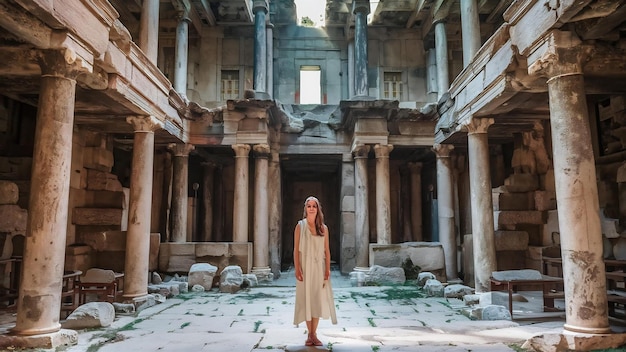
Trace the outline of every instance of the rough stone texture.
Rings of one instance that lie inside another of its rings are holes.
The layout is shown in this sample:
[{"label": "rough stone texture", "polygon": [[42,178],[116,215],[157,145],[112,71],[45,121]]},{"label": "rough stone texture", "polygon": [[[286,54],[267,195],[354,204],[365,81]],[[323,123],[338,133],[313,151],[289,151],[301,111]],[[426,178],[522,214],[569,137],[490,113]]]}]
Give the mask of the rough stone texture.
[{"label": "rough stone texture", "polygon": [[454,298],[463,299],[464,296],[473,294],[474,290],[470,287],[460,284],[454,284],[450,285],[447,285],[444,289],[444,297],[449,298]]},{"label": "rough stone texture", "polygon": [[0,205],[17,204],[19,197],[19,189],[17,185],[13,182],[8,181],[0,180]]},{"label": "rough stone texture", "polygon": [[423,287],[427,281],[431,279],[436,280],[436,276],[433,274],[429,272],[422,272],[418,274],[417,283],[418,287]]},{"label": "rough stone texture", "polygon": [[494,210],[528,210],[534,208],[533,199],[531,196],[531,193],[504,193],[500,191],[503,187],[498,188],[492,194],[493,204]]},{"label": "rough stone texture", "polygon": [[626,334],[622,333],[608,334],[591,334],[573,333],[569,332],[561,334],[545,334],[534,336],[526,341],[522,346],[522,349],[547,352],[582,351],[603,350],[607,350],[620,347],[626,344]]},{"label": "rough stone texture", "polygon": [[93,169],[105,172],[110,172],[114,163],[114,159],[113,152],[103,148],[99,147],[82,147],[83,157],[83,166],[88,169]]},{"label": "rough stone texture", "polygon": [[432,279],[428,279],[430,280],[427,280],[423,288],[427,295],[427,296],[432,297],[443,297],[444,295],[444,287],[442,283],[438,280]]},{"label": "rough stone texture", "polygon": [[79,329],[103,327],[110,326],[115,317],[115,308],[111,303],[105,302],[90,302],[80,306],[69,315],[64,323],[62,324],[63,328],[70,329]]},{"label": "rough stone texture", "polygon": [[543,212],[537,211],[494,211],[494,223],[496,226],[496,230],[502,229],[503,230],[507,230],[506,225],[530,224],[544,224],[545,222]]},{"label": "rough stone texture", "polygon": [[443,249],[440,243],[432,242],[406,242],[401,244],[392,244],[386,245],[370,244],[370,265],[379,265],[385,267],[401,267],[405,259],[410,258],[414,265],[419,266],[422,270],[431,272],[441,281],[446,281],[445,270],[445,263]]},{"label": "rough stone texture", "polygon": [[213,285],[214,278],[216,274],[218,269],[216,266],[206,263],[194,263],[189,270],[188,279],[189,286],[200,285],[207,291],[211,289]]},{"label": "rough stone texture", "polygon": [[114,208],[74,208],[72,216],[73,223],[76,225],[88,225],[92,226],[109,225],[121,225],[123,210]]},{"label": "rough stone texture", "polygon": [[26,230],[27,218],[28,214],[26,209],[21,209],[18,205],[0,205],[0,232],[4,232],[14,234],[24,234]]},{"label": "rough stone texture", "polygon": [[546,212],[547,220],[543,227],[542,241],[542,245],[551,246],[560,244],[560,232],[558,220],[558,210],[551,210]]},{"label": "rough stone texture", "polygon": [[619,238],[621,234],[621,230],[619,224],[619,219],[613,219],[606,217],[605,213],[602,208],[600,211],[600,217],[602,233],[606,238]]},{"label": "rough stone texture", "polygon": [[513,250],[518,250],[522,251],[528,248],[529,237],[527,232],[523,231],[505,231],[499,230],[494,232],[495,240],[495,247],[496,251]]},{"label": "rough stone texture", "polygon": [[556,192],[552,191],[534,191],[534,208],[539,211],[554,210],[557,208]]},{"label": "rough stone texture", "polygon": [[227,293],[235,293],[239,291],[243,282],[243,275],[241,267],[232,265],[223,269],[220,275],[220,292]]},{"label": "rough stone texture", "polygon": [[530,269],[523,269],[521,270],[517,270],[495,271],[492,273],[492,277],[497,280],[501,281],[514,280],[538,280],[542,279],[542,275],[539,271]]},{"label": "rough stone texture", "polygon": [[181,243],[161,243],[158,252],[158,269],[160,272],[177,273],[187,273],[193,264],[198,263],[209,263],[216,266],[219,271],[230,265],[237,265],[241,267],[244,272],[248,273],[252,266],[252,243],[226,243],[222,242],[208,243],[197,243],[193,242]]},{"label": "rough stone texture", "polygon": [[506,307],[499,305],[490,305],[483,307],[478,311],[480,311],[480,320],[511,320],[512,318],[510,313]]},{"label": "rough stone texture", "polygon": [[86,176],[86,188],[90,190],[122,191],[122,187],[116,175],[110,173],[97,170],[93,169],[85,169],[88,170],[82,174]]},{"label": "rough stone texture", "polygon": [[256,275],[254,274],[243,274],[243,287],[256,287],[259,285],[259,281]]},{"label": "rough stone texture", "polygon": [[368,272],[366,276],[366,284],[387,285],[402,285],[406,281],[405,274],[403,269],[399,267],[394,267],[388,268],[377,265],[373,265]]},{"label": "rough stone texture", "polygon": [[42,348],[47,349],[55,349],[61,346],[67,346],[76,345],[78,342],[78,334],[75,330],[67,329],[62,329],[54,333],[26,336],[4,334],[0,335],[0,348],[8,350],[14,350],[15,347],[29,349],[38,349]]},{"label": "rough stone texture", "polygon": [[517,193],[534,191],[539,188],[539,180],[537,174],[513,174],[506,178],[505,181],[504,186],[507,191],[513,193]]}]

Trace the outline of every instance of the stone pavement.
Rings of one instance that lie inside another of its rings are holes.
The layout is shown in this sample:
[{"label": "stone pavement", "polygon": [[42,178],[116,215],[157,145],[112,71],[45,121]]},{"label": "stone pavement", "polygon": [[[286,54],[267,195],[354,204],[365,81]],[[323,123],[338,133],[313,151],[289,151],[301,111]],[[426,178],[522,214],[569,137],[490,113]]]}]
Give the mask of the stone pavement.
[{"label": "stone pavement", "polygon": [[328,320],[321,320],[317,335],[326,345],[321,347],[305,347],[306,325],[294,326],[292,322],[293,317],[295,282],[292,272],[284,272],[270,287],[262,286],[244,290],[234,294],[219,293],[215,288],[209,292],[183,294],[140,312],[137,316],[118,316],[110,327],[93,330],[79,330],[79,344],[55,350],[72,352],[165,351],[335,351],[339,352],[392,351],[521,351],[520,346],[531,336],[552,331],[558,333],[562,331],[564,320],[560,317],[541,321],[473,321],[461,314],[462,302],[456,299],[424,298],[416,287],[408,286],[352,287],[348,277],[333,271],[331,281],[333,285],[338,322],[335,326]]}]

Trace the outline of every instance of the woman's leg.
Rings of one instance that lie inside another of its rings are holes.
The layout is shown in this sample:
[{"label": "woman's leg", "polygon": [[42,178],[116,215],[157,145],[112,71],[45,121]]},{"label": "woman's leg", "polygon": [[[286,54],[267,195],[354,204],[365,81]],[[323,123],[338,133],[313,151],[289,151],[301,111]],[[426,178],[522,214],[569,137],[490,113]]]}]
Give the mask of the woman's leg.
[{"label": "woman's leg", "polygon": [[306,323],[308,334],[307,339],[304,345],[311,346],[313,345],[312,336],[312,321],[306,321]]},{"label": "woman's leg", "polygon": [[317,337],[316,333],[319,322],[319,318],[312,318],[311,322],[310,339],[312,340],[313,344],[317,346],[321,346],[323,344],[322,343]]}]

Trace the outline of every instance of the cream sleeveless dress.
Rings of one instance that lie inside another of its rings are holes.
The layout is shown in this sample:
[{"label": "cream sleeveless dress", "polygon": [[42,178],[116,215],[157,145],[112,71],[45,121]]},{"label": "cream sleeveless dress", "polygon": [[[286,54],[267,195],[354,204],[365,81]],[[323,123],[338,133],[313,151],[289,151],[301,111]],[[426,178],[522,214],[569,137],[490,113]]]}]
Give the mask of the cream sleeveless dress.
[{"label": "cream sleeveless dress", "polygon": [[325,237],[321,236],[313,235],[310,231],[305,219],[299,221],[300,227],[300,239],[299,246],[301,266],[303,274],[303,281],[296,280],[296,293],[294,319],[294,325],[316,318],[331,319],[333,324],[337,324],[332,288],[329,280],[324,283],[325,259]]}]

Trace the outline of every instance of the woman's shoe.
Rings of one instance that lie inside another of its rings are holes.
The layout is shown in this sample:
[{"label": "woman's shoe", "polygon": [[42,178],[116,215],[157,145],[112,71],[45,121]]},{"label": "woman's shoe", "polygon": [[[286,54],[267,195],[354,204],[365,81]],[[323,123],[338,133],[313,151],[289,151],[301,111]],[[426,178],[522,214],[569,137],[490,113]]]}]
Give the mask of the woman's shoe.
[{"label": "woman's shoe", "polygon": [[316,337],[318,336],[314,335],[310,338],[314,346],[321,346],[324,344]]},{"label": "woman's shoe", "polygon": [[314,346],[314,344],[313,340],[309,337],[309,339],[308,337],[305,343],[305,346]]}]

